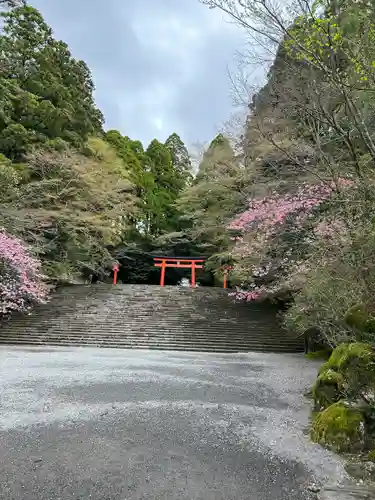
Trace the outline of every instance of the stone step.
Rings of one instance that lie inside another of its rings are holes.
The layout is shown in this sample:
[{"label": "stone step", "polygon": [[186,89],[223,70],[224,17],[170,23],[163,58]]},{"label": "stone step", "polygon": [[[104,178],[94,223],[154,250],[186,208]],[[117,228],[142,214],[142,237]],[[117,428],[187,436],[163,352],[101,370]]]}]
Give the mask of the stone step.
[{"label": "stone step", "polygon": [[289,335],[281,328],[274,308],[265,309],[261,304],[236,304],[225,290],[208,288],[191,289],[187,288],[137,285],[98,285],[90,287],[85,286],[65,287],[55,293],[50,303],[36,308],[33,314],[14,317],[3,325],[0,331],[0,344],[25,345],[97,346],[104,347],[223,352],[271,351],[276,352],[299,352],[303,350],[303,341]]},{"label": "stone step", "polygon": [[131,335],[118,335],[114,336],[110,334],[94,335],[83,335],[75,333],[69,334],[62,332],[55,335],[45,334],[41,334],[21,335],[17,334],[9,335],[0,335],[0,341],[5,342],[12,338],[17,338],[26,340],[29,339],[48,338],[49,339],[68,338],[75,341],[87,338],[95,341],[99,341],[107,339],[118,342],[125,338],[130,341],[149,342],[156,341],[171,342],[176,341],[188,343],[222,343],[229,344],[240,343],[248,345],[255,342],[261,342],[265,344],[286,344],[290,345],[303,346],[303,343],[295,339],[286,338],[262,337],[259,336],[246,338],[242,337],[217,337],[219,338],[202,336],[176,335],[171,336],[139,335],[135,334]]},{"label": "stone step", "polygon": [[[244,318],[233,316],[235,315],[218,318],[214,311],[199,315],[186,315],[182,310],[178,316],[158,313],[148,315],[140,314],[135,314],[124,316],[113,311],[112,313],[105,313],[101,310],[100,318],[105,318],[107,322],[114,324],[120,323],[124,325],[133,320],[143,320],[147,321],[151,320],[173,322],[197,323],[197,321],[209,323],[212,328],[218,325],[235,323],[243,326],[248,324],[260,322],[265,325],[273,326],[275,328],[279,329],[280,325],[268,319],[253,315],[252,317]],[[86,313],[82,315],[63,314],[60,312],[58,317],[45,318],[42,312],[38,312],[41,316],[19,319],[15,318],[10,322],[4,323],[4,327],[8,324],[17,325],[38,323],[47,324],[76,321],[86,322],[87,321],[95,321],[98,308],[96,308],[90,313]]]},{"label": "stone step", "polygon": [[180,331],[182,327],[195,331],[205,331],[214,333],[227,332],[228,327],[232,331],[236,331],[240,333],[246,333],[254,330],[254,327],[261,326],[264,331],[267,326],[267,330],[273,334],[277,334],[283,331],[280,328],[274,325],[252,321],[245,322],[227,321],[216,322],[210,324],[208,319],[204,320],[195,319],[188,322],[185,318],[173,321],[167,318],[161,320],[158,318],[151,318],[147,320],[144,318],[134,319],[124,322],[109,320],[102,316],[99,324],[96,316],[88,321],[74,318],[70,318],[67,321],[33,322],[32,321],[19,323],[15,322],[10,322],[1,329],[4,331],[8,331],[12,329],[20,329],[24,328],[42,330],[46,330],[62,328],[67,329],[73,326],[84,331],[89,327],[93,329],[97,328],[102,329],[121,331],[132,330],[136,326],[139,331],[143,330],[156,329],[161,331],[168,330],[173,330]]},{"label": "stone step", "polygon": [[204,334],[211,336],[222,335],[227,336],[234,335],[245,336],[249,335],[256,336],[267,336],[276,337],[281,336],[294,337],[285,332],[278,330],[272,330],[268,328],[259,328],[259,324],[254,326],[254,330],[258,328],[256,332],[249,326],[245,329],[230,325],[224,325],[220,328],[205,328],[205,325],[191,324],[182,323],[178,325],[158,324],[156,321],[154,325],[147,325],[140,327],[135,323],[124,327],[112,326],[103,322],[103,325],[96,324],[94,325],[87,324],[83,325],[71,323],[69,326],[65,324],[40,326],[39,328],[33,325],[24,325],[21,327],[11,327],[0,329],[4,333],[19,332],[32,333],[30,332],[47,333],[57,331],[75,331],[85,333],[88,329],[95,334],[102,332],[117,334],[130,334],[134,332],[148,334],[153,334],[157,332],[163,333],[178,334],[186,333],[194,336]]},{"label": "stone step", "polygon": [[[100,306],[102,311],[102,316],[110,315],[123,320],[139,318],[162,317],[168,318],[168,320],[177,320],[182,317],[190,321],[198,318],[205,319],[209,314],[212,323],[219,322],[228,322],[236,319],[241,322],[245,322],[249,320],[249,314],[243,315],[236,314],[236,311],[231,311],[227,308],[225,312],[217,311],[213,308],[201,309],[198,315],[196,308],[186,312],[182,307],[177,311],[169,311],[165,308],[158,310],[153,310],[149,312],[142,309],[138,310],[134,309],[130,312],[125,313],[121,311],[116,310],[115,307],[109,308],[107,312],[100,304],[92,308],[86,308],[84,312],[75,311],[73,315],[71,309],[65,310],[59,307],[59,316],[65,319],[74,318],[83,320],[92,317],[92,315]],[[32,321],[38,319],[44,322],[55,316],[53,315],[38,316],[45,311],[37,310],[34,314],[30,316],[15,317],[11,320],[13,324]],[[260,313],[256,314],[252,314],[253,322],[261,318],[264,323],[268,320]],[[270,317],[268,323],[273,324]],[[213,313],[215,313],[215,317],[211,318]]]},{"label": "stone step", "polygon": [[182,335],[216,337],[223,337],[227,338],[231,336],[238,337],[253,337],[288,338],[295,339],[296,337],[287,333],[269,329],[262,331],[253,332],[251,328],[245,329],[230,328],[216,329],[211,329],[205,328],[197,330],[196,325],[187,325],[183,323],[175,327],[160,325],[149,325],[142,327],[136,325],[131,325],[124,328],[103,324],[103,326],[97,325],[85,326],[72,324],[70,325],[58,325],[42,328],[33,327],[0,329],[0,333],[4,335],[16,332],[18,334],[51,334],[64,331],[68,333],[73,332],[85,335],[88,331],[94,335],[99,335],[104,332],[105,334],[122,335],[140,334],[147,335]]},{"label": "stone step", "polygon": [[212,344],[206,345],[198,345],[187,346],[184,344],[176,344],[168,343],[164,344],[152,343],[147,343],[143,344],[123,342],[111,343],[81,342],[77,344],[70,341],[33,341],[12,339],[7,341],[7,345],[40,345],[62,346],[66,347],[70,346],[81,347],[101,347],[127,349],[163,350],[170,351],[176,350],[183,351],[210,352],[280,352],[287,353],[298,352],[302,352],[303,349],[292,346],[274,345],[253,344],[244,348],[236,346],[216,346]]},{"label": "stone step", "polygon": [[[251,338],[247,339],[239,338],[240,339],[226,338],[215,339],[204,337],[200,337],[190,338],[173,336],[175,337],[151,336],[146,338],[137,335],[122,337],[113,337],[108,335],[96,336],[67,335],[65,332],[60,334],[52,335],[32,335],[0,336],[0,341],[7,341],[12,339],[27,340],[62,340],[60,339],[69,340],[73,342],[78,342],[86,340],[96,342],[119,342],[123,341],[132,342],[161,342],[165,343],[170,342],[189,344],[201,344],[250,345],[254,343],[261,343],[267,345],[275,345],[275,339],[271,338],[257,339]],[[290,345],[297,346],[302,344],[293,340],[285,339],[280,339],[277,345]]]}]

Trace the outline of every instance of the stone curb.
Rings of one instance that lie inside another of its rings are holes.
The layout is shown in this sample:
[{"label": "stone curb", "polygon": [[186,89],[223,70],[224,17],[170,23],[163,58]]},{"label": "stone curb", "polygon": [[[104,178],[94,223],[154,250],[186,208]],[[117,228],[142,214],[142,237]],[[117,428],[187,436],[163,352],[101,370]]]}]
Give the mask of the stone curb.
[{"label": "stone curb", "polygon": [[375,499],[375,485],[366,485],[364,484],[359,486],[358,485],[336,486],[327,486],[320,491],[317,496],[318,500],[368,500]]}]

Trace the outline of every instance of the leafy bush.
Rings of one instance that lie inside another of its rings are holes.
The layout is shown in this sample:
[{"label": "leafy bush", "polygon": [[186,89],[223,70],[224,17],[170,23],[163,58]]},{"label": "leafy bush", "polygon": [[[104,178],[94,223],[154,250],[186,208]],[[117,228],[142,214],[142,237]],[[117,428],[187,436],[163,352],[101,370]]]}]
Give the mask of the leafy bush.
[{"label": "leafy bush", "polygon": [[371,222],[358,222],[354,220],[348,222],[347,239],[325,241],[310,254],[307,265],[308,270],[305,275],[305,280],[299,292],[295,295],[293,305],[288,311],[285,318],[287,327],[301,334],[309,328],[314,327],[319,329],[328,344],[334,346],[342,342],[357,340],[375,342],[372,313],[373,307],[373,298],[375,294],[375,255],[373,250],[375,243],[375,233]]},{"label": "leafy bush", "polygon": [[1,230],[0,235],[0,315],[4,316],[14,311],[24,312],[35,304],[44,302],[47,298],[47,290],[43,283],[40,271],[40,262],[31,255],[23,243],[19,240],[9,235],[5,232]]}]

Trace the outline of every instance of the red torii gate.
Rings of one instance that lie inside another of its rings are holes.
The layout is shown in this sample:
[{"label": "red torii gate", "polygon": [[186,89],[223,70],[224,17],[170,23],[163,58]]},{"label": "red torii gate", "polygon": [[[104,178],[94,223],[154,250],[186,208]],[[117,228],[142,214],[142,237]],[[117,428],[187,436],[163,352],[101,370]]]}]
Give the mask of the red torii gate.
[{"label": "red torii gate", "polygon": [[161,267],[160,286],[164,286],[165,280],[165,271],[167,267],[180,268],[187,268],[191,269],[191,286],[195,288],[196,282],[196,269],[202,269],[205,258],[184,257],[186,258],[172,257],[154,257],[154,267]]},{"label": "red torii gate", "polygon": [[[160,267],[161,269],[160,286],[164,286],[165,280],[165,271],[167,267],[180,268],[190,268],[192,272],[191,277],[191,286],[195,288],[196,282],[196,269],[202,269],[205,259],[200,257],[181,258],[177,257],[153,257],[155,267]],[[220,268],[223,273],[223,288],[227,288],[228,276],[233,267],[230,265],[224,265]],[[112,265],[113,273],[113,284],[117,285],[117,276],[119,269],[119,263],[115,261]]]}]

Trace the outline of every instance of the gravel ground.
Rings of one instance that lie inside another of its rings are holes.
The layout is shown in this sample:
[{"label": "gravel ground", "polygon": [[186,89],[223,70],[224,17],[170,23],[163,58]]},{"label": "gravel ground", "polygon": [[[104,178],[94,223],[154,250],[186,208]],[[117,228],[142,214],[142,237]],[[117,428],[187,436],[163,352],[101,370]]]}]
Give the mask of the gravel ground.
[{"label": "gravel ground", "polygon": [[307,488],[311,484],[346,480],[342,464],[338,457],[309,442],[306,432],[310,407],[302,394],[315,380],[317,365],[300,355],[250,354],[227,355],[78,348],[0,348],[0,500],[222,500],[311,500],[317,497]]}]

